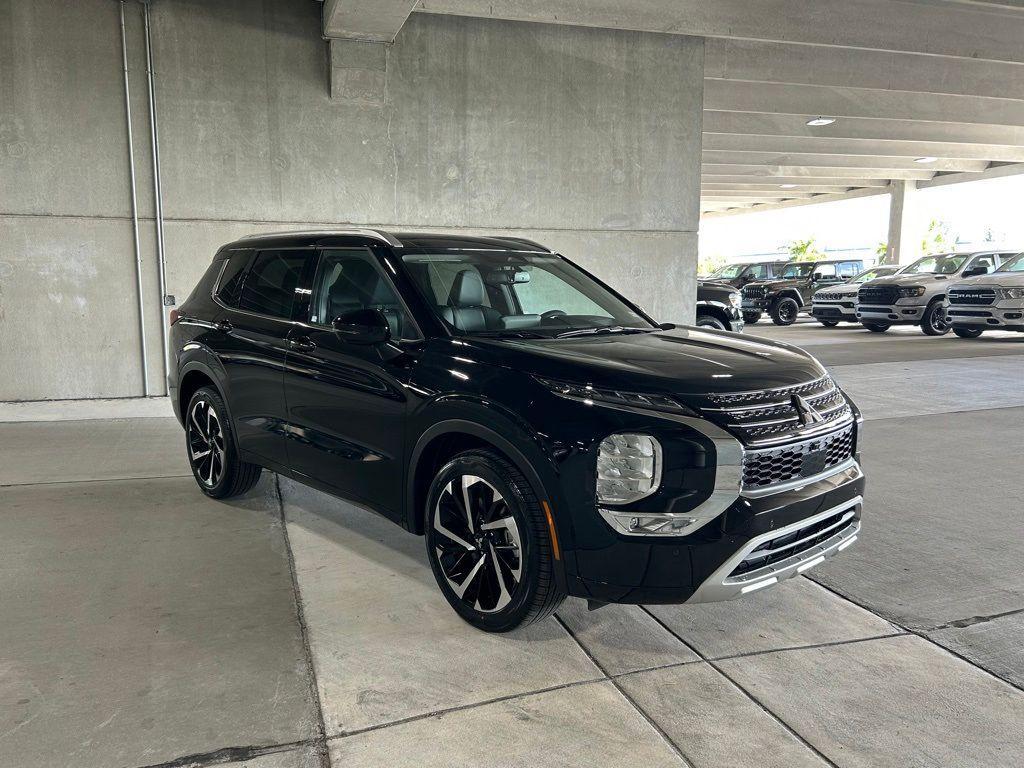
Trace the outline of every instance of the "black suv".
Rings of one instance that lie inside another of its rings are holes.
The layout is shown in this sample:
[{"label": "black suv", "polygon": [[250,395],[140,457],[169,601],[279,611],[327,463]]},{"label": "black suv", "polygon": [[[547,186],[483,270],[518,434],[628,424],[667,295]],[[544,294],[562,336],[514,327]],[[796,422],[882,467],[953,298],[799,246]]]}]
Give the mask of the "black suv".
[{"label": "black suv", "polygon": [[794,323],[801,312],[810,312],[813,294],[822,287],[841,284],[863,271],[863,262],[859,260],[821,260],[802,262],[791,262],[784,267],[776,280],[752,282],[743,288],[742,308],[745,321],[751,324],[758,322],[766,310],[776,325],[788,326]]},{"label": "black suv", "polygon": [[745,326],[741,310],[741,293],[730,284],[702,280],[697,283],[696,326],[741,332]]},{"label": "black suv", "polygon": [[859,413],[815,359],[796,348],[713,330],[661,325],[575,264],[535,243],[521,239],[390,233],[356,230],[252,236],[223,246],[189,298],[172,314],[170,391],[196,481],[204,494],[221,499],[249,490],[264,467],[377,511],[426,540],[426,553],[442,593],[462,618],[487,631],[505,631],[551,614],[567,593],[601,604],[703,602],[729,599],[770,586],[818,563],[849,545],[859,533],[864,481],[858,459]]}]

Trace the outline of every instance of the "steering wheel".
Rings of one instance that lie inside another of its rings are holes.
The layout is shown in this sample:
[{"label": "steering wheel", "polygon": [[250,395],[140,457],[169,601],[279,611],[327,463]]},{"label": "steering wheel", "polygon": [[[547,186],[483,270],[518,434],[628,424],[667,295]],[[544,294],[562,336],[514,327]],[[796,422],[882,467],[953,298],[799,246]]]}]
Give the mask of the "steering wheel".
[{"label": "steering wheel", "polygon": [[540,318],[545,321],[548,320],[552,320],[559,317],[563,317],[567,314],[564,310],[554,309],[545,312],[541,314]]}]

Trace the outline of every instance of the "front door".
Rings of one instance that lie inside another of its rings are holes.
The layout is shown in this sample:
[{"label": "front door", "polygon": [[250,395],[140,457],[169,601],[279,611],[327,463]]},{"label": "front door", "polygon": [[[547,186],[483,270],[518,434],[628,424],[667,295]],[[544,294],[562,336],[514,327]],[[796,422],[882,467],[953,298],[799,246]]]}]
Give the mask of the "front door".
[{"label": "front door", "polygon": [[[288,370],[285,393],[289,426],[288,452],[291,469],[337,491],[342,496],[363,503],[399,520],[401,514],[405,477],[403,459],[407,400],[404,385],[408,380],[413,353],[402,350],[402,339],[415,340],[419,336],[396,292],[373,253],[366,248],[324,249],[317,265],[307,323],[295,326],[289,339]],[[363,345],[344,340],[332,327],[333,320],[344,313],[361,309],[380,309],[391,322],[393,345]]]}]

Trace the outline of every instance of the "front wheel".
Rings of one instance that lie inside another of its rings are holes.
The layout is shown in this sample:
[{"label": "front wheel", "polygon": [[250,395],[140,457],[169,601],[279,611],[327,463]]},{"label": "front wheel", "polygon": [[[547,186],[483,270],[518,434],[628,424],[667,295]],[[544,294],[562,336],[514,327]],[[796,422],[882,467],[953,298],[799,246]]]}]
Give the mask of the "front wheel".
[{"label": "front wheel", "polygon": [[428,558],[437,583],[448,602],[463,619],[479,629],[490,632],[506,632],[551,616],[566,596],[556,583],[554,571],[557,548],[550,515],[523,474],[500,454],[487,450],[474,450],[457,455],[438,472],[431,485],[426,508],[425,535]]},{"label": "front wheel", "polygon": [[218,392],[211,387],[202,387],[192,396],[187,409],[185,422],[186,448],[191,469],[197,483],[204,494],[213,498],[227,498],[239,495],[251,489],[259,479],[262,467],[240,460],[230,420],[223,400]]},{"label": "front wheel", "polygon": [[777,325],[782,326],[788,326],[793,324],[796,320],[799,313],[800,307],[796,300],[790,297],[782,297],[775,302],[772,306],[770,312],[773,322]]},{"label": "front wheel", "polygon": [[926,335],[933,336],[942,336],[949,332],[950,328],[944,308],[940,300],[935,300],[930,303],[926,309],[921,321],[921,329]]},{"label": "front wheel", "polygon": [[839,321],[835,320],[827,320],[821,319],[823,320],[819,320],[822,326],[829,328],[838,326]]},{"label": "front wheel", "polygon": [[728,330],[723,322],[717,318],[710,315],[702,314],[697,316],[696,325],[699,327],[711,328],[721,330]]},{"label": "front wheel", "polygon": [[974,339],[980,337],[984,331],[984,329],[967,328],[953,328],[953,333],[959,337],[965,339]]},{"label": "front wheel", "polygon": [[762,317],[762,312],[743,312],[743,316],[745,324],[752,325],[757,323]]},{"label": "front wheel", "polygon": [[877,333],[884,333],[890,328],[890,324],[880,323],[862,323],[863,327],[872,332]]}]

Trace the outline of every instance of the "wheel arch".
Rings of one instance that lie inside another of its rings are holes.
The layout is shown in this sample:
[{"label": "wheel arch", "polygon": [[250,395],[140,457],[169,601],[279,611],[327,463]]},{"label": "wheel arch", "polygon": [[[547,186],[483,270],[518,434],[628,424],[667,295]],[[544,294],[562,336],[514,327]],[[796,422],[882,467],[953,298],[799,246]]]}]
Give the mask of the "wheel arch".
[{"label": "wheel arch", "polygon": [[730,326],[730,319],[724,307],[709,303],[699,303],[696,308],[696,319],[703,315],[712,317],[723,323],[727,330]]},{"label": "wheel arch", "polygon": [[176,415],[181,423],[184,423],[186,408],[193,395],[203,386],[211,386],[215,388],[227,405],[226,392],[213,369],[200,360],[192,360],[182,366],[179,377],[177,401],[174,405]]}]

